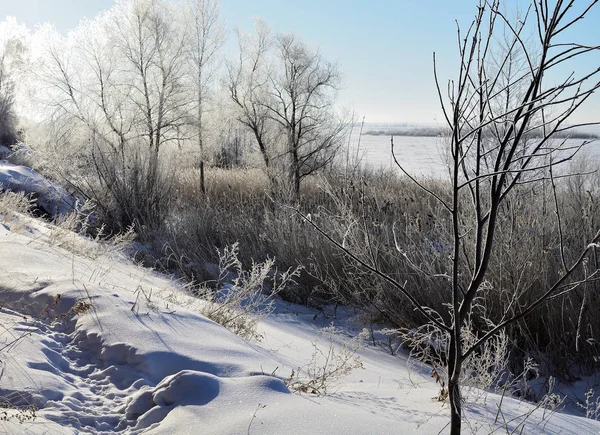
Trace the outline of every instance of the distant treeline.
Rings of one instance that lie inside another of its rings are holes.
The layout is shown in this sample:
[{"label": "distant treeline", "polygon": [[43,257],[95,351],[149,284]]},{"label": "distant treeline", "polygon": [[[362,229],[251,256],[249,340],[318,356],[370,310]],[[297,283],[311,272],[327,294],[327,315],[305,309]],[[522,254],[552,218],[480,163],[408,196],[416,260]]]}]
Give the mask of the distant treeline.
[{"label": "distant treeline", "polygon": [[[414,127],[386,128],[380,128],[370,129],[363,133],[365,135],[375,135],[373,136],[385,135],[419,137],[433,137],[446,136],[450,134],[450,130],[446,128],[432,127]],[[599,139],[600,135],[594,133],[579,131],[576,129],[554,133],[553,137],[558,138],[587,139]],[[542,135],[533,133],[530,137],[539,137]]]}]

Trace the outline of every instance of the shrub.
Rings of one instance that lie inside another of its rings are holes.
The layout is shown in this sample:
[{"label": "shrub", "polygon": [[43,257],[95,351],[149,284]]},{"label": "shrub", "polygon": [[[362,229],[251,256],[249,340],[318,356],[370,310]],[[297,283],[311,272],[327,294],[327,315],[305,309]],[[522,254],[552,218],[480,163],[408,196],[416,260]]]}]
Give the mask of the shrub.
[{"label": "shrub", "polygon": [[273,298],[287,286],[293,283],[294,278],[299,275],[299,268],[291,269],[280,273],[274,268],[275,262],[272,258],[262,263],[253,263],[249,271],[244,269],[238,257],[238,245],[235,244],[218,252],[219,258],[219,276],[214,288],[202,286],[195,290],[195,294],[206,302],[201,311],[203,315],[231,330],[236,334],[248,340],[254,339],[258,341],[261,337],[257,330],[258,323],[272,311]]},{"label": "shrub", "polygon": [[337,386],[340,379],[348,375],[354,370],[363,368],[363,364],[357,353],[368,333],[366,330],[354,339],[343,338],[339,330],[332,325],[320,330],[326,344],[320,346],[318,340],[312,342],[313,350],[309,363],[304,367],[293,370],[285,382],[289,389],[295,392],[322,395],[331,394],[331,388]]}]

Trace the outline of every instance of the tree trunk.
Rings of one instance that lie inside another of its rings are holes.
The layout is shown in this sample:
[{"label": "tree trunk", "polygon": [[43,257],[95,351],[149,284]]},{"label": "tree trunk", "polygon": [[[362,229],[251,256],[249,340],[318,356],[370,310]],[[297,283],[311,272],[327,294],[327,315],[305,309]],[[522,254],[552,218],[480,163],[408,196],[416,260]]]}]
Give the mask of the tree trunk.
[{"label": "tree trunk", "polygon": [[200,188],[202,195],[206,195],[205,180],[204,165],[204,161],[201,161],[200,164]]},{"label": "tree trunk", "polygon": [[297,203],[301,202],[300,201],[300,174],[299,169],[297,166],[296,169],[294,176],[294,191],[296,198]]},{"label": "tree trunk", "polygon": [[300,164],[298,148],[298,143],[296,143],[292,131],[288,139],[290,151],[290,159],[291,157],[289,177],[290,181],[290,187],[292,190],[293,199],[298,205],[300,200]]},{"label": "tree trunk", "polygon": [[451,414],[450,431],[451,435],[459,435],[461,432],[461,420],[462,416],[461,403],[460,388],[458,383],[450,380],[448,386],[448,390],[450,405]]},{"label": "tree trunk", "polygon": [[454,337],[451,338],[448,360],[448,394],[450,405],[451,416],[450,429],[450,435],[459,435],[461,432],[462,407],[460,391],[460,382],[461,362],[459,357],[460,353],[460,347],[457,349]]}]

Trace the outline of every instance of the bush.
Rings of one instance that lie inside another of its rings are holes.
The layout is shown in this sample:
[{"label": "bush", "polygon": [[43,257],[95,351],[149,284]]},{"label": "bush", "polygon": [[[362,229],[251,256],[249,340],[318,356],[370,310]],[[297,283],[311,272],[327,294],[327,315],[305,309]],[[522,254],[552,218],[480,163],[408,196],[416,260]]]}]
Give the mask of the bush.
[{"label": "bush", "polygon": [[[174,170],[168,150],[157,154],[140,143],[130,143],[118,153],[113,152],[113,145],[99,138],[86,136],[86,132],[68,122],[68,121],[54,123],[51,127],[45,126],[31,129],[29,136],[32,143],[32,160],[37,170],[49,179],[57,182],[78,195],[95,204],[95,219],[93,223],[96,227],[104,226],[105,234],[109,235],[125,232],[133,225],[138,229],[139,236],[160,228],[169,214],[171,203],[175,195],[173,181]],[[65,159],[64,155],[70,155],[69,159]]]}]

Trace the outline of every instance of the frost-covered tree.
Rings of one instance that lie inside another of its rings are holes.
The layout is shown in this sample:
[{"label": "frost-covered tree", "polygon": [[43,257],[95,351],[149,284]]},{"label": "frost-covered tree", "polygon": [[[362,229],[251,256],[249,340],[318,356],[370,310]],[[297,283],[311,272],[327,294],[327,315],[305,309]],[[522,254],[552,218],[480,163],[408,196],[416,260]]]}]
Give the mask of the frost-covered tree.
[{"label": "frost-covered tree", "polygon": [[29,43],[30,35],[27,29],[24,25],[19,25],[14,17],[8,17],[6,20],[0,23],[0,145],[12,145],[18,140],[16,128],[17,119],[15,109],[15,77],[23,67],[29,52]]},{"label": "frost-covered tree", "polygon": [[225,41],[225,28],[220,16],[219,4],[217,0],[186,0],[181,9],[181,20],[184,25],[186,40],[186,58],[189,69],[189,82],[193,92],[194,110],[190,111],[188,115],[195,134],[201,161],[206,158],[204,148],[205,126],[205,114],[211,104],[212,88],[218,66],[216,61],[219,52]]},{"label": "frost-covered tree", "polygon": [[37,75],[41,95],[52,119],[85,132],[89,146],[88,157],[92,163],[100,185],[94,187],[109,194],[104,198],[86,184],[86,191],[102,206],[117,213],[112,217],[122,225],[138,222],[149,224],[159,222],[166,211],[166,203],[169,193],[161,166],[161,159],[169,143],[179,144],[189,138],[190,112],[199,114],[193,122],[199,132],[202,127],[203,97],[210,72],[205,72],[221,43],[217,4],[211,1],[195,1],[183,4],[159,0],[120,0],[116,5],[93,20],[82,23],[65,38],[49,27],[41,31]]},{"label": "frost-covered tree", "polygon": [[258,23],[256,37],[247,37],[238,32],[240,53],[238,60],[229,64],[227,83],[231,99],[237,107],[239,121],[252,131],[272,181],[278,178],[273,172],[277,166],[283,167],[287,186],[298,200],[302,180],[307,176],[329,165],[342,144],[348,122],[337,114],[334,105],[341,77],[338,67],[324,58],[321,53],[308,47],[293,35],[278,34],[274,36],[263,23]]}]

